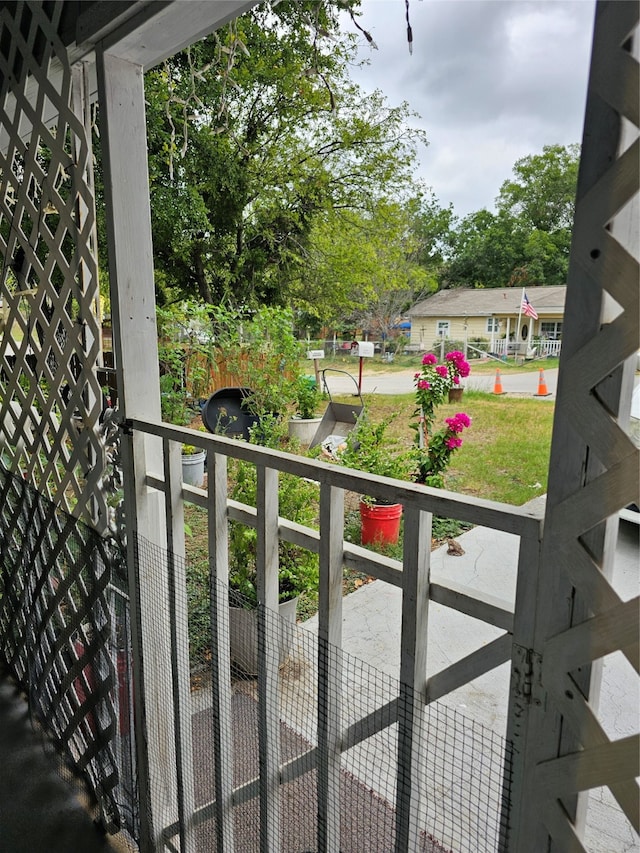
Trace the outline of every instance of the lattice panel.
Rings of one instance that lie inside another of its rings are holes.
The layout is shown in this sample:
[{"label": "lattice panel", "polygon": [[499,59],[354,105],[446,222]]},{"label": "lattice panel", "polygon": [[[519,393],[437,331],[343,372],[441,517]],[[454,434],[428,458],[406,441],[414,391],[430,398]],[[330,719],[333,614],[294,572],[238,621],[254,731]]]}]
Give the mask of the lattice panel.
[{"label": "lattice panel", "polygon": [[121,551],[72,516],[60,512],[21,478],[11,475],[0,464],[0,645],[3,661],[29,695],[31,708],[42,726],[82,774],[88,779],[99,801],[106,826],[113,831],[125,827],[134,834],[136,811],[131,763],[123,759],[131,738],[130,645],[126,609],[124,556]]},{"label": "lattice panel", "polygon": [[99,426],[103,395],[96,375],[100,346],[95,226],[90,136],[86,128],[82,70],[70,68],[56,31],[62,3],[18,3],[5,5],[0,14],[0,247],[2,258],[1,292],[3,333],[0,348],[0,447],[4,464],[29,479],[58,506],[88,520],[102,532],[108,529],[108,513],[103,486],[105,454]]},{"label": "lattice panel", "polygon": [[622,653],[630,665],[627,675],[634,680],[638,673],[639,599],[624,600],[607,576],[607,538],[616,532],[618,524],[606,520],[632,502],[638,502],[639,453],[625,430],[626,413],[618,398],[629,391],[621,381],[622,392],[615,390],[615,375],[640,347],[639,331],[638,196],[638,142],[639,68],[631,49],[638,36],[638,3],[604,3],[599,6],[596,24],[565,322],[569,344],[563,344],[551,466],[569,473],[566,483],[555,473],[555,491],[549,490],[545,528],[543,576],[539,605],[546,613],[544,642],[541,649],[543,685],[547,695],[546,729],[557,729],[555,755],[541,753],[532,784],[536,797],[533,803],[558,850],[586,850],[579,826],[570,817],[575,795],[592,789],[608,787],[633,829],[638,833],[640,793],[638,786],[640,744],[637,731],[615,740],[606,732],[594,702],[584,696],[588,693],[586,675],[594,663],[613,653]]}]

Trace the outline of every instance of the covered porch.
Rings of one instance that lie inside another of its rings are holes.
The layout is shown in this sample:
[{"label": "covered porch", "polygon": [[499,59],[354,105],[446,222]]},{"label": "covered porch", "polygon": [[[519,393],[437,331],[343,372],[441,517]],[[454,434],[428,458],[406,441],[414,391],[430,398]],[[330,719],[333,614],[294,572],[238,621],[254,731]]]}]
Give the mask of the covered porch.
[{"label": "covered porch", "polygon": [[[513,507],[369,475],[161,422],[144,109],[143,71],[252,6],[250,2],[172,2],[162,3],[1,3],[0,66],[0,248],[3,255],[0,432],[2,453],[0,525],[0,659],[29,698],[34,716],[89,784],[102,826],[119,845],[144,851],[297,851],[584,850],[589,790],[608,789],[630,831],[638,833],[638,732],[619,736],[605,725],[599,706],[601,660],[615,655],[635,686],[638,672],[638,599],[619,587],[613,573],[619,510],[638,499],[638,451],[626,435],[638,339],[638,9],[635,3],[599,2],[597,9],[546,507]],[[516,556],[509,589],[480,589],[431,575],[431,515],[438,514],[513,536]],[[344,652],[343,566],[355,567],[399,592],[398,678],[390,678]],[[255,527],[258,545],[258,674],[240,689],[229,666],[228,521]],[[292,655],[274,654],[283,633],[277,615],[278,543],[284,539],[320,555],[320,606],[315,631],[294,632]],[[115,367],[119,392],[118,409],[105,415],[98,373],[102,369],[91,129],[94,102],[100,109]],[[194,673],[189,657],[184,503],[197,505],[207,518],[210,580],[210,659],[206,672]],[[351,490],[404,504],[403,560],[393,561],[344,540],[345,494]],[[452,711],[441,700],[505,664],[509,670],[501,732]],[[478,624],[478,644],[435,672],[430,666],[430,611],[438,605]],[[320,509],[317,528],[298,526],[278,513],[278,478],[287,473],[316,484]],[[258,486],[256,506],[238,504],[227,497],[227,462],[235,457],[256,465]],[[183,485],[179,446],[185,441],[207,450],[207,489]],[[464,794],[447,799],[442,790],[457,786]]]}]

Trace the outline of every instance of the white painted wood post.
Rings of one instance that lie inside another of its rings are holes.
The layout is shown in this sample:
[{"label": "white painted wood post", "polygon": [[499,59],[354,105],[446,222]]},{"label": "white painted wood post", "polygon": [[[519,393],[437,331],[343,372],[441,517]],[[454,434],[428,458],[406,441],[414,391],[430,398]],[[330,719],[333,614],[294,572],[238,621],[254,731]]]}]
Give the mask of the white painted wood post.
[{"label": "white painted wood post", "polygon": [[181,853],[196,853],[195,827],[193,818],[195,809],[195,790],[193,760],[192,714],[191,706],[187,587],[185,545],[184,503],[182,496],[182,457],[180,442],[164,440],[163,446],[165,489],[165,515],[166,519],[169,599],[169,623],[171,638],[171,675],[174,712],[177,800],[180,848]]},{"label": "white painted wood post", "polygon": [[421,776],[420,763],[424,761],[425,744],[422,739],[425,699],[430,568],[431,532],[432,515],[407,505],[404,510],[403,578],[400,677],[400,695],[398,705],[398,763],[396,803],[396,830],[395,853],[408,853],[416,848],[419,825],[419,789]]},{"label": "white painted wood post", "polygon": [[344,490],[322,484],[320,494],[320,574],[318,628],[318,823],[318,853],[333,853],[340,850],[340,823],[341,805],[340,801],[342,658],[342,591],[344,504]]},{"label": "white painted wood post", "polygon": [[529,734],[533,723],[532,716],[544,714],[542,691],[539,684],[541,655],[534,650],[535,627],[537,615],[542,529],[541,523],[537,537],[520,537],[512,645],[509,702],[507,717],[507,748],[511,747],[511,753],[506,755],[502,806],[500,851],[525,849],[525,843],[530,842],[533,849],[545,843],[545,834],[538,838],[531,827],[526,829],[531,835],[522,834],[520,812],[525,799],[528,781],[524,776],[531,760],[528,754],[534,745]]},{"label": "white painted wood post", "polygon": [[232,730],[229,722],[232,718],[229,640],[229,564],[227,499],[228,493],[227,458],[221,454],[208,453],[207,462],[209,500],[208,505],[208,547],[210,566],[210,605],[212,656],[212,725],[215,774],[215,794],[216,836],[218,848],[226,853],[234,853],[233,776],[233,745]]},{"label": "white painted wood post", "polygon": [[280,829],[280,786],[279,653],[278,597],[279,593],[278,470],[257,465],[257,535],[256,580],[258,604],[258,698],[260,785],[260,853],[277,853],[281,850]]},{"label": "white painted wood post", "polygon": [[[160,419],[160,401],[144,99],[143,68],[99,50],[97,58],[100,122],[103,158],[114,353],[117,373],[121,418]],[[165,568],[160,565],[149,566],[138,560],[137,536],[164,550],[167,546],[161,495],[148,489],[145,482],[147,470],[159,476],[162,472],[161,443],[150,437],[124,435],[123,442],[124,491],[134,663],[134,691],[141,832],[140,844],[142,852],[163,850],[163,828],[177,819],[177,801],[175,755],[166,745],[174,743],[174,726],[167,665],[170,655],[168,592]]]}]

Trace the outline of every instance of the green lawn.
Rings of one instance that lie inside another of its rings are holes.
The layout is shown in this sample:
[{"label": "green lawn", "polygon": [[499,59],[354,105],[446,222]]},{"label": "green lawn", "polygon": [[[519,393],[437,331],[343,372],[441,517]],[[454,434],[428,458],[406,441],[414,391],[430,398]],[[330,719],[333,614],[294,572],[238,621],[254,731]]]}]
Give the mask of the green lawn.
[{"label": "green lawn", "polygon": [[[520,505],[546,492],[554,405],[553,401],[501,396],[465,390],[462,403],[444,405],[438,409],[437,428],[443,420],[459,411],[465,411],[472,419],[472,426],[465,431],[463,445],[452,457],[452,463],[445,478],[447,489],[492,500]],[[415,404],[413,395],[370,395],[365,404],[373,420],[387,419],[397,411],[398,416],[391,426],[390,433],[399,445],[411,444],[414,435],[409,425],[415,420],[414,414]],[[350,402],[348,397],[337,397],[337,402]]]},{"label": "green lawn", "polygon": [[[462,410],[472,418],[472,425],[465,433],[463,446],[452,456],[453,462],[446,475],[445,488],[465,494],[520,505],[545,493],[554,407],[553,401],[503,397],[479,392],[465,391],[463,403],[443,405],[439,410],[436,428],[444,418]],[[193,660],[205,661],[209,652],[208,580],[209,570],[205,511],[186,505],[187,534],[186,541],[191,650]],[[367,401],[368,411],[374,420],[385,419],[398,412],[390,430],[391,440],[399,446],[408,445],[413,441],[414,397],[410,395],[372,395]],[[447,520],[434,518],[434,545],[448,536],[457,536],[466,527]],[[317,609],[317,590],[310,589],[299,600],[298,619],[308,619]],[[372,580],[364,574],[345,570],[343,584],[345,594]],[[359,542],[359,524],[356,511],[348,511],[345,535],[352,541]],[[389,546],[388,555],[401,559],[401,546]],[[344,397],[343,402],[353,401],[353,397]]]}]

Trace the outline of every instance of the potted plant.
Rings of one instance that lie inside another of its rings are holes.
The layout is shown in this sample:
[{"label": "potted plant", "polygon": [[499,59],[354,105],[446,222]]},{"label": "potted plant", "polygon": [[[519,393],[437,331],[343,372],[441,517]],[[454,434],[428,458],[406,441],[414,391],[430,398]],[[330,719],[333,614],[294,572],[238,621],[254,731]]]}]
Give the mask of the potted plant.
[{"label": "potted plant", "polygon": [[[229,527],[230,640],[232,661],[249,675],[255,674],[257,665],[257,633],[256,614],[258,602],[256,582],[257,532],[255,528],[233,521]],[[291,625],[295,622],[298,600],[301,595],[316,594],[318,582],[318,555],[292,543],[280,541],[278,550],[279,568],[279,609],[278,642],[280,662],[288,655],[292,632]],[[318,496],[316,485],[291,475],[280,474],[278,490],[279,515],[308,526],[314,523]],[[234,460],[229,469],[231,485],[230,498],[255,507],[257,492],[257,474],[255,465],[242,460]],[[260,428],[251,429],[250,441],[275,448],[281,447],[288,437],[279,419],[267,417],[261,421]]]},{"label": "potted plant", "polygon": [[[402,449],[394,449],[392,440],[388,438],[387,430],[397,415],[376,423],[372,421],[365,410],[361,415],[356,428],[347,435],[345,443],[338,456],[339,461],[346,466],[380,476],[404,480],[410,479],[414,465],[412,453]],[[360,500],[361,534],[361,544],[375,543],[382,545],[398,543],[402,509],[401,503],[378,500],[368,495],[363,495]]]},{"label": "potted plant", "polygon": [[463,392],[463,387],[460,383],[460,380],[467,377],[470,372],[470,366],[461,351],[453,350],[446,354],[445,359],[448,372],[452,384],[448,391],[448,398],[449,402],[458,402],[462,400]]},{"label": "potted plant", "polygon": [[322,394],[314,377],[300,375],[295,382],[295,397],[294,401],[295,409],[295,416],[290,419],[288,427],[289,436],[297,438],[300,443],[310,445],[314,437],[322,418],[317,412],[322,398]]},{"label": "potted plant", "polygon": [[182,475],[183,483],[195,486],[201,488],[204,483],[204,477],[206,456],[206,452],[200,448],[194,445],[184,443],[182,446]]}]

